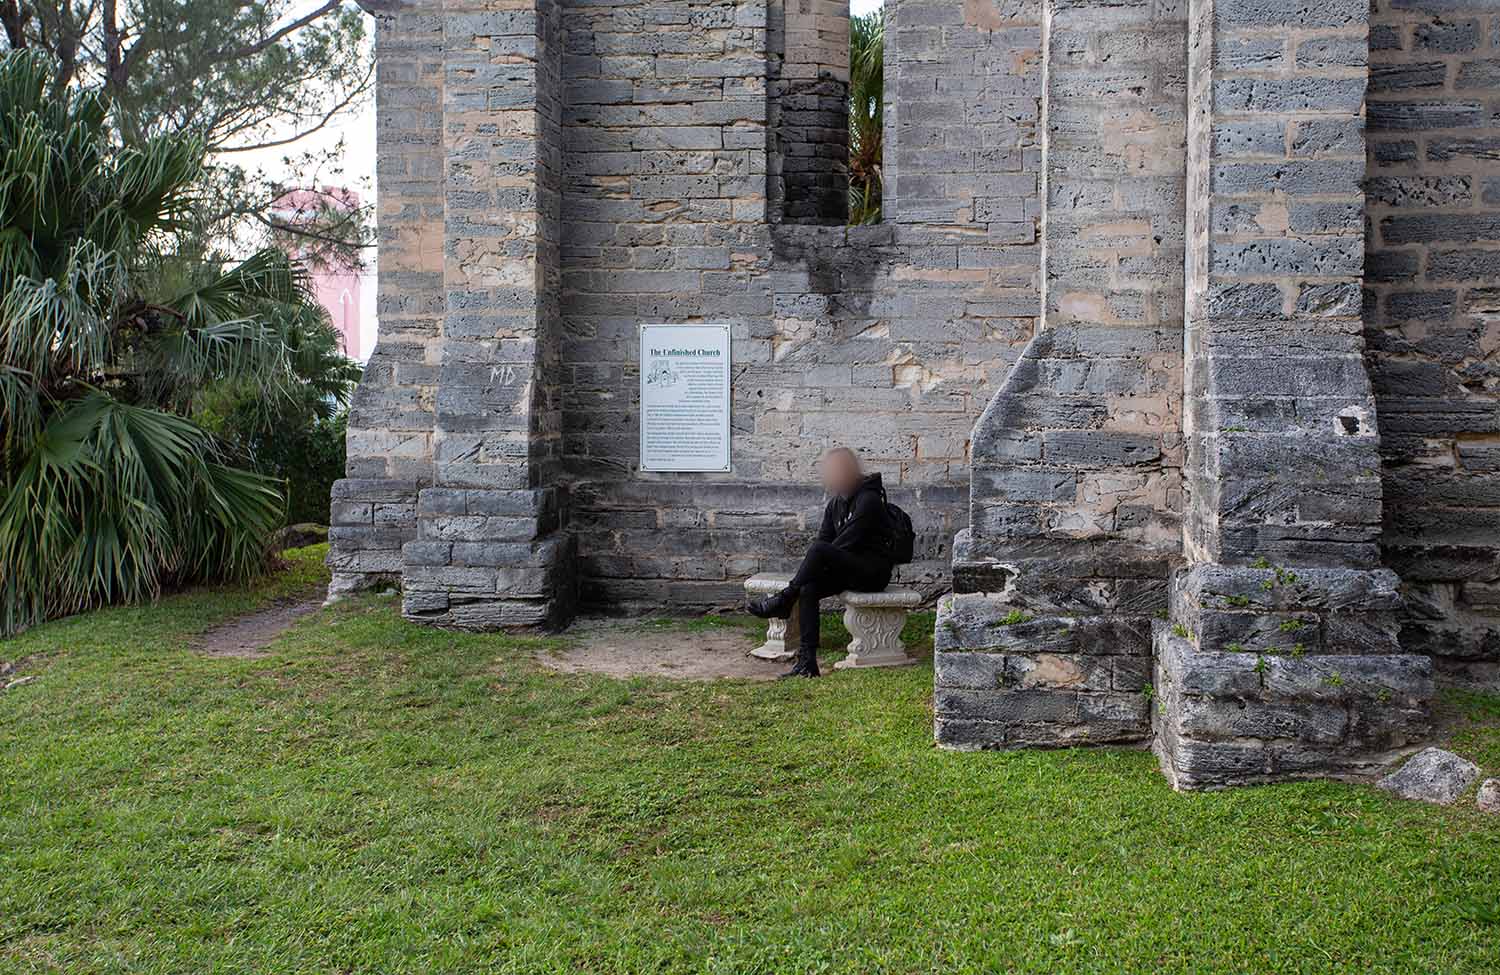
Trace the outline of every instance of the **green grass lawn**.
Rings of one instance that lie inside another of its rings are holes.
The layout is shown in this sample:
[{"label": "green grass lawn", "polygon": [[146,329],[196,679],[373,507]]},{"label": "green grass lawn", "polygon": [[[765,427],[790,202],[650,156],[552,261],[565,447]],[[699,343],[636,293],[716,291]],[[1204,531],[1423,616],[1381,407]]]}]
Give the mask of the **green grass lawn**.
[{"label": "green grass lawn", "polygon": [[[1146,752],[1125,750],[955,754],[931,746],[930,665],[796,682],[693,684],[556,675],[532,662],[547,641],[445,633],[403,623],[390,597],[371,597],[303,619],[260,660],[210,659],[191,650],[192,636],[218,621],[318,582],[322,549],[299,552],[290,571],[255,590],[206,591],[57,622],[0,645],[0,655],[39,679],[0,695],[0,972],[1307,972],[1493,973],[1500,969],[1500,819],[1395,800],[1369,787],[1320,783],[1174,795]],[[1500,773],[1500,698],[1456,696],[1458,748]]]}]

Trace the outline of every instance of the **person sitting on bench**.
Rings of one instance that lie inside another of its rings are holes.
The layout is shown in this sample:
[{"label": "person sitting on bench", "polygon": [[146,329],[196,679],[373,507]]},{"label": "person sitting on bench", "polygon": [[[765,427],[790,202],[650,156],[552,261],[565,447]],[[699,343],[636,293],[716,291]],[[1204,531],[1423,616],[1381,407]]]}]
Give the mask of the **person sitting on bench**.
[{"label": "person sitting on bench", "polygon": [[762,619],[789,619],[795,606],[799,612],[799,646],[793,668],[782,677],[820,677],[817,659],[820,620],[819,601],[844,591],[879,592],[889,585],[894,565],[893,530],[880,473],[864,475],[856,453],[845,446],[826,450],[820,461],[821,481],[830,498],[826,506],[817,540],[810,546],[790,584],[778,594],[749,602],[749,612]]}]

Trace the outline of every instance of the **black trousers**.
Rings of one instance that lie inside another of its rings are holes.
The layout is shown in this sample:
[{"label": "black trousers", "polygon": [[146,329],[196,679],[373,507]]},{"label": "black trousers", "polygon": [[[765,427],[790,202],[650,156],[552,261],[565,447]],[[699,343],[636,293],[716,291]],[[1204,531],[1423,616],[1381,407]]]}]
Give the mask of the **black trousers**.
[{"label": "black trousers", "polygon": [[889,560],[876,556],[847,551],[825,542],[816,542],[811,545],[789,587],[797,593],[799,614],[801,648],[816,650],[819,643],[819,601],[844,591],[877,592],[886,588],[891,578],[892,566]]}]

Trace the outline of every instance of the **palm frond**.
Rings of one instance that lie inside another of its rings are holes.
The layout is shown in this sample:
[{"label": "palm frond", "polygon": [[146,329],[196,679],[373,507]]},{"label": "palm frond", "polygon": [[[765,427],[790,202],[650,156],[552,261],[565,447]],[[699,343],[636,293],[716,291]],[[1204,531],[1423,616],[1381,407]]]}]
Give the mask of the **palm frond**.
[{"label": "palm frond", "polygon": [[211,578],[243,578],[263,566],[267,539],[281,517],[283,504],[277,481],[219,464],[212,438],[189,421],[167,413],[120,403],[95,391],[70,404],[46,425],[0,506],[0,565],[7,566],[0,584],[0,630],[11,633],[48,618],[97,605],[154,598],[165,585]]},{"label": "palm frond", "polygon": [[188,416],[203,388],[229,383],[251,390],[256,402],[293,401],[342,387],[342,365],[321,350],[315,320],[296,310],[310,303],[302,270],[281,251],[265,250],[238,264],[183,253],[183,241],[202,181],[204,146],[189,139],[144,139],[129,147],[113,144],[102,97],[85,90],[52,93],[53,67],[44,55],[25,51],[0,54],[0,475],[6,488],[0,513],[0,634],[58,615],[116,601],[150,599],[166,587],[200,579],[241,579],[264,565],[266,540],[284,515],[281,481],[227,465],[228,450]]},{"label": "palm frond", "polygon": [[211,279],[188,288],[164,303],[183,314],[190,326],[198,326],[235,319],[252,312],[262,303],[298,303],[308,300],[307,274],[282,251],[268,247]]},{"label": "palm frond", "polygon": [[850,18],[850,58],[851,74],[849,91],[850,203],[850,224],[879,222],[881,210],[881,170],[883,150],[883,61],[885,14],[883,7],[869,14]]}]

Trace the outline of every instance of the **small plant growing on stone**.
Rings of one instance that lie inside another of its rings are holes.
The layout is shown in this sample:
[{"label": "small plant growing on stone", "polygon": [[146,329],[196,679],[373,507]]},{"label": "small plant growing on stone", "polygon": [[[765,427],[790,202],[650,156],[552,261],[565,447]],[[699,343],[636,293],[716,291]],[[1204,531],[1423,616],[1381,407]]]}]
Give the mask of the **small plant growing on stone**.
[{"label": "small plant growing on stone", "polygon": [[1241,608],[1249,606],[1251,602],[1249,596],[1239,595],[1227,596],[1225,600],[1227,604],[1233,607]]},{"label": "small plant growing on stone", "polygon": [[1172,625],[1172,632],[1174,636],[1185,639],[1190,638],[1190,634],[1186,627],[1180,623]]},{"label": "small plant growing on stone", "polygon": [[1155,693],[1153,685],[1149,683],[1142,688],[1142,694],[1148,703],[1154,699]]},{"label": "small plant growing on stone", "polygon": [[1170,617],[1166,609],[1158,609],[1153,615],[1155,619],[1165,621]]},{"label": "small plant growing on stone", "polygon": [[1336,671],[1331,673],[1324,678],[1323,683],[1328,686],[1337,688],[1343,686],[1344,681],[1340,673]]},{"label": "small plant growing on stone", "polygon": [[1383,688],[1376,695],[1377,701],[1383,704],[1390,703],[1393,698],[1392,692],[1388,689]]},{"label": "small plant growing on stone", "polygon": [[1244,653],[1248,649],[1242,644],[1237,642],[1229,643],[1226,648],[1229,652],[1236,653]]},{"label": "small plant growing on stone", "polygon": [[1280,632],[1289,633],[1299,631],[1306,625],[1304,621],[1296,619],[1289,619],[1279,625]]},{"label": "small plant growing on stone", "polygon": [[1252,568],[1263,569],[1269,569],[1272,567],[1270,562],[1263,556],[1256,559],[1252,564]]},{"label": "small plant growing on stone", "polygon": [[1013,609],[1004,616],[999,619],[998,624],[1004,626],[1009,626],[1024,623],[1031,621],[1033,617],[1025,613],[1019,609]]},{"label": "small plant growing on stone", "polygon": [[1291,647],[1290,654],[1294,659],[1299,659],[1305,655],[1305,645],[1299,642],[1295,644]]},{"label": "small plant growing on stone", "polygon": [[1264,688],[1266,683],[1266,676],[1270,669],[1269,660],[1263,655],[1257,655],[1257,661],[1254,668],[1254,672],[1259,676],[1261,686]]}]

